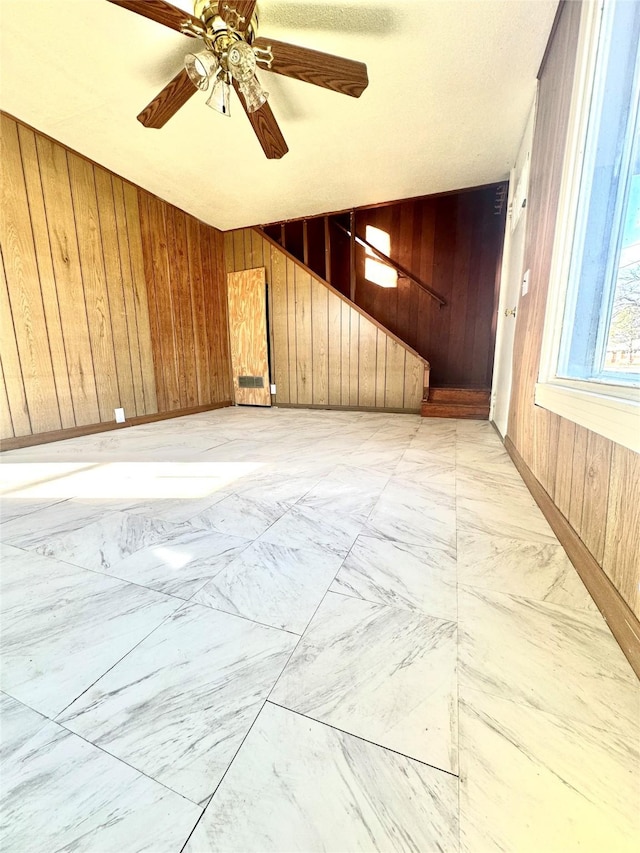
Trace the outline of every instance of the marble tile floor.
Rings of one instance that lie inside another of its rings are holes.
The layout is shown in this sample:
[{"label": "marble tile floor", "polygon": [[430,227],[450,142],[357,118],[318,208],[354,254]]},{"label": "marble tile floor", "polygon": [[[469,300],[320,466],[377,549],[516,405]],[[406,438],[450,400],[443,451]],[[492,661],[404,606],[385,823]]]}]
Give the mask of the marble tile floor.
[{"label": "marble tile floor", "polygon": [[640,835],[640,694],[634,674],[489,424],[370,413],[234,408],[5,453],[0,461],[2,524],[0,614],[0,850],[21,853],[67,851],[130,853],[334,851],[562,853],[636,850]]}]

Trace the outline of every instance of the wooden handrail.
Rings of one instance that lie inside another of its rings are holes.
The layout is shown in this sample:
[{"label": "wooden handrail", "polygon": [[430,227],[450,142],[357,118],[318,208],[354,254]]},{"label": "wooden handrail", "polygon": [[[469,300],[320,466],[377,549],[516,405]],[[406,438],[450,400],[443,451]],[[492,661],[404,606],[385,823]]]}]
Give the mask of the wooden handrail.
[{"label": "wooden handrail", "polygon": [[[385,254],[363,238],[354,234],[353,238],[356,242],[372,251],[379,259],[396,270],[399,274],[408,279],[418,286],[432,298],[439,303],[440,307],[444,307],[447,302],[443,299],[401,265]],[[351,239],[352,237],[352,232],[335,220],[332,221],[334,225]]]}]

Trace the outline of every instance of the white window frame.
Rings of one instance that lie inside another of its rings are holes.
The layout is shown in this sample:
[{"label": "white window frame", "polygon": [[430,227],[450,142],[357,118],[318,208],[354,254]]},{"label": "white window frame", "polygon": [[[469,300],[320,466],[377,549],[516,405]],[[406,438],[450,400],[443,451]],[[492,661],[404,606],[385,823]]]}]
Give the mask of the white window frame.
[{"label": "white window frame", "polygon": [[556,224],[538,382],[535,388],[535,404],[640,453],[640,394],[637,387],[617,385],[612,383],[566,379],[557,376],[565,303],[567,299],[574,233],[587,213],[585,207],[579,209],[579,195],[593,83],[598,41],[603,11],[603,2],[584,2],[577,48],[577,56]]}]

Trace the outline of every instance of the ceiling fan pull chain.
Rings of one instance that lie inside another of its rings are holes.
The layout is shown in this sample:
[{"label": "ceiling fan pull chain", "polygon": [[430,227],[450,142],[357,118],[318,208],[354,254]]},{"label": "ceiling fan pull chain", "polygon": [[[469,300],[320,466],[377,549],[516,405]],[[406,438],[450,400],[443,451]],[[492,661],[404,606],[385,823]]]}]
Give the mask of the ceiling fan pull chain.
[{"label": "ceiling fan pull chain", "polygon": [[274,59],[271,46],[270,45],[266,47],[254,47],[253,49],[256,57],[256,61],[262,65],[260,66],[270,71]]}]

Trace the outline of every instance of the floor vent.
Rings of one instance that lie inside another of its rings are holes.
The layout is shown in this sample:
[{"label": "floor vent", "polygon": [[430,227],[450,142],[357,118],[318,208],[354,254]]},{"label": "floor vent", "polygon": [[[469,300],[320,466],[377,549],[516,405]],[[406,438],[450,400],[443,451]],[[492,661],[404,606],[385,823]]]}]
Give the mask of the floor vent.
[{"label": "floor vent", "polygon": [[238,376],[238,380],[239,388],[264,388],[264,378],[261,376]]}]

